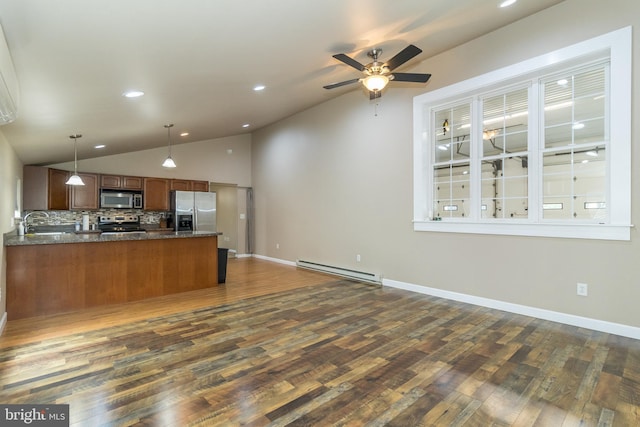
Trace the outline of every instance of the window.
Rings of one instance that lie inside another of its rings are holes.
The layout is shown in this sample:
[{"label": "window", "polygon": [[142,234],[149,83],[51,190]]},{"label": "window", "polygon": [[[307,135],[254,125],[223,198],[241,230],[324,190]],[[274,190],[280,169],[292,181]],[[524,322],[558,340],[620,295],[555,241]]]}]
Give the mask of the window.
[{"label": "window", "polygon": [[630,156],[631,30],[626,28],[512,66],[416,97],[414,101],[414,230],[433,231],[630,240]]},{"label": "window", "polygon": [[[565,73],[545,79],[541,85],[544,115],[542,157],[543,205],[563,204],[563,209],[543,211],[543,219],[586,220],[607,221],[606,199],[607,195],[606,187],[607,173],[606,155],[609,139],[606,124],[606,108],[608,80],[608,66],[599,65],[571,73]],[[584,207],[597,202],[602,206],[597,210],[589,210]]]},{"label": "window", "polygon": [[435,142],[432,147],[434,151],[434,187],[433,191],[434,197],[434,207],[437,217],[468,217],[470,204],[469,168],[470,164],[470,140],[469,136],[470,120],[470,104],[463,104],[438,110],[434,114]]}]

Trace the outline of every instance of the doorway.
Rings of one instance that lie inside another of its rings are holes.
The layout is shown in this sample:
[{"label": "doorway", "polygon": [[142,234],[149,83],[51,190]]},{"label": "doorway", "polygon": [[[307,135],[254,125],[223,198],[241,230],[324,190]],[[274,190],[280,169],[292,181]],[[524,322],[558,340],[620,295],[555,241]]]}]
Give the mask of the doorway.
[{"label": "doorway", "polygon": [[237,185],[233,184],[217,183],[210,183],[209,190],[216,193],[217,229],[222,235],[218,236],[218,247],[229,249],[229,257],[235,257],[238,250],[238,208]]}]

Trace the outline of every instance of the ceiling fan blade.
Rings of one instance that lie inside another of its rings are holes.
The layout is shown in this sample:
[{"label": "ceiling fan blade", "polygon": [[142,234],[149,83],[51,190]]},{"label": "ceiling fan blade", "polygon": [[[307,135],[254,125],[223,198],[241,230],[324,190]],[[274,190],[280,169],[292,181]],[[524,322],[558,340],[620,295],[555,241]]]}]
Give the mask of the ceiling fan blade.
[{"label": "ceiling fan blade", "polygon": [[382,97],[381,96],[381,91],[370,91],[369,90],[370,100],[374,100],[374,99]]},{"label": "ceiling fan blade", "polygon": [[357,78],[355,79],[353,79],[324,86],[322,86],[326,89],[332,89],[338,87],[344,86],[346,85],[355,83],[359,81],[361,79]]},{"label": "ceiling fan blade", "polygon": [[409,45],[404,49],[384,64],[387,68],[391,71],[399,66],[403,64],[422,52],[421,49],[413,45]]},{"label": "ceiling fan blade", "polygon": [[430,78],[432,74],[410,73],[393,73],[393,81],[408,82],[413,82],[426,83]]},{"label": "ceiling fan blade", "polygon": [[344,54],[336,54],[332,56],[338,60],[360,71],[364,71],[365,70],[365,66],[359,62],[355,60]]}]

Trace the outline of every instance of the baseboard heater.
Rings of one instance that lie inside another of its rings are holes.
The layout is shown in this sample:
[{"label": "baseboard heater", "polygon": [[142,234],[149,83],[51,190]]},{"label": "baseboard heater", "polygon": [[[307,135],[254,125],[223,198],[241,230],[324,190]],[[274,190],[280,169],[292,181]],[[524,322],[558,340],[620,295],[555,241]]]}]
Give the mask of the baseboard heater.
[{"label": "baseboard heater", "polygon": [[302,268],[333,274],[348,278],[377,284],[381,284],[381,276],[377,274],[338,267],[302,260],[296,260],[296,266]]}]

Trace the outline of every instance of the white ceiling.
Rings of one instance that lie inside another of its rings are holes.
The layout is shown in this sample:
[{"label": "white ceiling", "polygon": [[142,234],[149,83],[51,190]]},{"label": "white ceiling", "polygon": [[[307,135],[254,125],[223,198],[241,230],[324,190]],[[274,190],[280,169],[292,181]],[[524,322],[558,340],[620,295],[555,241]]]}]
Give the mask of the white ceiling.
[{"label": "white ceiling", "polygon": [[[79,159],[167,146],[166,123],[175,123],[171,136],[174,144],[212,139],[250,132],[351,90],[361,90],[358,84],[325,91],[321,86],[358,77],[358,71],[331,58],[334,53],[345,53],[363,63],[369,63],[366,52],[374,47],[384,49],[380,59],[384,62],[411,43],[424,52],[396,71],[404,71],[422,60],[556,4],[562,0],[520,0],[510,8],[498,8],[499,0],[304,0],[0,0],[0,19],[16,71],[20,91],[18,120],[0,128],[24,164],[45,164],[73,160],[73,145],[68,136],[76,132],[85,135],[78,142]],[[135,100],[121,96],[128,89],[141,89],[147,94]],[[262,93],[251,90],[257,84],[267,85]],[[92,148],[99,143],[107,145],[102,151]],[[393,85],[423,85],[395,82],[387,90],[393,90]],[[368,94],[362,91],[363,102],[369,102]],[[189,131],[189,137],[179,137],[181,131]]]}]

